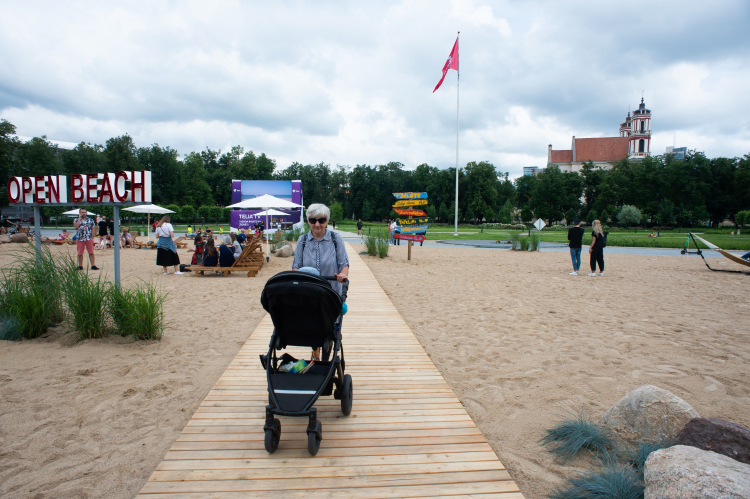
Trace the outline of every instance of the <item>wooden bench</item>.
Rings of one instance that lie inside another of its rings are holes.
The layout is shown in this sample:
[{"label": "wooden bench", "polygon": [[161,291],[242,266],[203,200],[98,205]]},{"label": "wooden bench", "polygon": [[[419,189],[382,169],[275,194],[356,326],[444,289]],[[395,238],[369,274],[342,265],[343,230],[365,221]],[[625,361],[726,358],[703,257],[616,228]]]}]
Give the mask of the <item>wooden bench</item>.
[{"label": "wooden bench", "polygon": [[207,271],[221,272],[225,278],[233,272],[246,272],[248,277],[254,277],[259,272],[263,265],[264,256],[259,238],[251,238],[245,247],[240,256],[236,258],[232,266],[228,267],[209,267],[200,265],[186,267],[185,270],[195,272],[195,276],[202,275]]},{"label": "wooden bench", "polygon": [[185,237],[180,237],[174,241],[177,248],[187,248],[188,246],[188,242],[184,240],[187,238]]}]

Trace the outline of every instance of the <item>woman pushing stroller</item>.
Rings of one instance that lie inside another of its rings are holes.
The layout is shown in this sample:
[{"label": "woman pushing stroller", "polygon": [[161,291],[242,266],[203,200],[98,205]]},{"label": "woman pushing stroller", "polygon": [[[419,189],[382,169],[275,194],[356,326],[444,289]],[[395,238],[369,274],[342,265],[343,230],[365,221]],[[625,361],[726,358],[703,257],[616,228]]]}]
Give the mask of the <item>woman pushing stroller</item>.
[{"label": "woman pushing stroller", "polygon": [[[292,265],[292,269],[297,271],[306,267],[316,269],[319,275],[336,277],[337,281],[329,281],[333,289],[341,296],[342,290],[342,283],[348,278],[349,262],[343,240],[340,235],[327,228],[330,217],[330,209],[323,204],[311,204],[306,211],[307,222],[309,223],[311,230],[299,238]],[[313,360],[321,359],[321,349],[319,348],[313,351]]]}]

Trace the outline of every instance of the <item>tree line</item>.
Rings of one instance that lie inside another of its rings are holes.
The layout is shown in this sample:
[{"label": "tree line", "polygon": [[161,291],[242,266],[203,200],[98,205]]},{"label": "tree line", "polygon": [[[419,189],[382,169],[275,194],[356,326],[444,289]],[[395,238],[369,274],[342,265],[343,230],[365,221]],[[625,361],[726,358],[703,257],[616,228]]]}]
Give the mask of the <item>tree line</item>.
[{"label": "tree line", "polygon": [[[321,202],[334,207],[345,217],[373,221],[392,217],[393,192],[420,191],[429,194],[428,216],[437,221],[454,223],[456,168],[441,169],[425,164],[408,171],[400,161],[380,165],[332,166],[326,163],[304,165],[296,162],[283,169],[278,168],[274,159],[237,146],[224,153],[209,148],[180,157],[176,150],[156,144],[138,148],[128,134],[108,139],[104,145],[81,143],[71,150],[61,150],[43,136],[24,143],[15,138],[15,127],[6,120],[0,120],[0,178],[6,185],[8,176],[64,175],[132,170],[152,171],[152,198],[154,203],[170,207],[182,218],[190,220],[196,215],[206,220],[229,221],[225,206],[231,204],[231,180],[301,180],[305,204]],[[459,222],[529,222],[539,217],[550,223],[574,217],[617,221],[623,206],[636,207],[642,218],[637,222],[664,225],[691,225],[708,221],[714,225],[750,207],[750,154],[740,158],[708,158],[700,152],[691,152],[682,160],[670,155],[648,157],[640,161],[621,160],[610,169],[600,169],[591,162],[584,164],[580,172],[563,172],[554,164],[535,176],[525,175],[511,181],[507,172],[500,172],[490,161],[470,162],[459,170]],[[8,206],[6,189],[0,190],[0,206]],[[54,208],[47,208],[45,214],[57,213]]]}]

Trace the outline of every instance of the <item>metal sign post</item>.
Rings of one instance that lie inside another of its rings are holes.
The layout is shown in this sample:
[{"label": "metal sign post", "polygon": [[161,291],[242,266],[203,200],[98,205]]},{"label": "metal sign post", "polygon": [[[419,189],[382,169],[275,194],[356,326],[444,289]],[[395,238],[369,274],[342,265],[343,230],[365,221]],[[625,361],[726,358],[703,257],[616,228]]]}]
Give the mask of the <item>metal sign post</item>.
[{"label": "metal sign post", "polygon": [[537,246],[537,250],[538,252],[541,245],[541,229],[547,224],[540,218],[538,218],[534,225],[537,228],[538,232],[539,239],[539,243]]}]

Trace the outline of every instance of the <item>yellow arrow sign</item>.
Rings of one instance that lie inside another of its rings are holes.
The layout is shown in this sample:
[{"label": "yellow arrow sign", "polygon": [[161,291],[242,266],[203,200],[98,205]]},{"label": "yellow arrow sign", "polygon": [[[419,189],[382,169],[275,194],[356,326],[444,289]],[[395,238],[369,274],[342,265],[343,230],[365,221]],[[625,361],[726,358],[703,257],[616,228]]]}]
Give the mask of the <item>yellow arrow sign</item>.
[{"label": "yellow arrow sign", "polygon": [[396,202],[392,207],[396,208],[411,206],[427,205],[429,200],[421,199],[416,199],[414,200],[401,200]]}]

